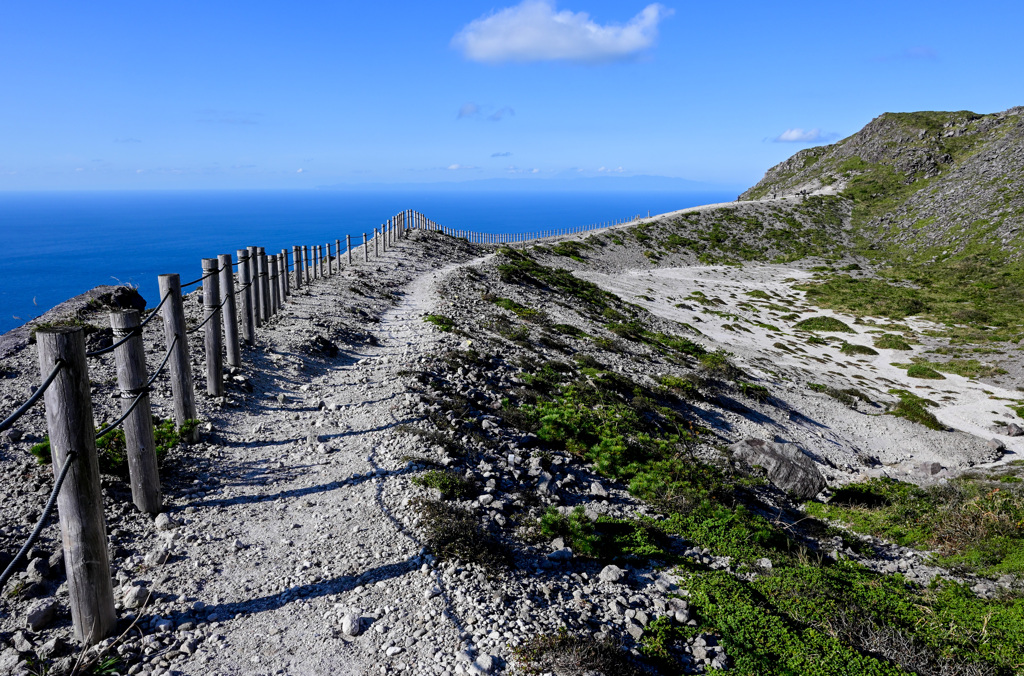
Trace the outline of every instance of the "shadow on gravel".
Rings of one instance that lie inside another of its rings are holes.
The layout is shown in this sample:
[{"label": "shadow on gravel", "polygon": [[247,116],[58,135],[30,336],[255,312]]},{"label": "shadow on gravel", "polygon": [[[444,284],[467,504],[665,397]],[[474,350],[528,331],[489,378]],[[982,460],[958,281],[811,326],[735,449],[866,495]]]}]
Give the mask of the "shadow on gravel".
[{"label": "shadow on gravel", "polygon": [[311,599],[351,591],[358,586],[399,577],[418,569],[419,565],[414,558],[403,561],[384,565],[367,571],[358,576],[346,575],[319,582],[295,586],[273,595],[255,598],[245,601],[209,605],[204,608],[198,616],[195,612],[182,612],[172,613],[164,617],[172,620],[177,624],[187,621],[197,620],[204,621],[227,621],[239,615],[250,615],[279,609],[298,599]]},{"label": "shadow on gravel", "polygon": [[[245,495],[213,500],[202,500],[168,508],[166,511],[171,512],[181,511],[188,507],[202,508],[211,507],[225,507],[242,504],[249,504],[304,497],[310,495],[328,492],[350,486],[355,486],[377,478],[385,478],[407,474],[415,470],[406,467],[394,470],[386,470],[379,474],[371,473],[308,487],[292,489],[270,494]],[[383,513],[396,527],[418,544],[417,540],[406,532],[403,525],[386,510],[380,498],[383,482],[377,486],[377,499]],[[230,485],[244,485],[248,483],[261,486],[266,482],[254,481],[252,482],[238,482]],[[293,472],[296,468],[292,467],[282,471]]]}]

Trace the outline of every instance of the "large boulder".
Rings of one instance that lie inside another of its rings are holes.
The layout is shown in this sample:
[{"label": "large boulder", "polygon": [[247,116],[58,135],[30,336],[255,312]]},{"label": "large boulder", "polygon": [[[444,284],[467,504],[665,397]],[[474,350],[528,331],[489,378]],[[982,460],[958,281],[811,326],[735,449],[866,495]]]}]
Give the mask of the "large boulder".
[{"label": "large boulder", "polygon": [[812,459],[802,452],[795,444],[769,442],[758,439],[748,439],[729,446],[734,458],[741,460],[751,466],[759,466],[765,469],[769,480],[779,488],[797,496],[805,498],[812,498],[825,488],[826,482]]}]

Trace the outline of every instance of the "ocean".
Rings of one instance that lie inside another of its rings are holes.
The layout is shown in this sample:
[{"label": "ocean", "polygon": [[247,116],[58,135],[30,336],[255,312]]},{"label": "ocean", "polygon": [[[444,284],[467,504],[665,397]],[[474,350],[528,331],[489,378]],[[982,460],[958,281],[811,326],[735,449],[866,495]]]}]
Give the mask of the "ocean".
[{"label": "ocean", "polygon": [[0,334],[33,319],[59,303],[101,284],[133,284],[152,306],[157,298],[157,274],[178,272],[184,282],[201,276],[200,259],[250,246],[264,246],[269,253],[296,245],[319,244],[352,235],[353,241],[399,211],[411,208],[448,227],[491,233],[513,233],[597,223],[735,199],[735,192],[374,192],[310,191],[217,191],[0,193]]}]

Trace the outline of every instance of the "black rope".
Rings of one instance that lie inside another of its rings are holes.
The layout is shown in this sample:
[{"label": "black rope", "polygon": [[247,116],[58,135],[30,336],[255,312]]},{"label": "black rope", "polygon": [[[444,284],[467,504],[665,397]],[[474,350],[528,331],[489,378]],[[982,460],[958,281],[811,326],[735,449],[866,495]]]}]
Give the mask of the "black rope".
[{"label": "black rope", "polygon": [[143,320],[139,323],[139,328],[145,327],[156,315],[166,301],[167,301],[171,294],[168,294],[163,297],[160,302],[154,310]]},{"label": "black rope", "polygon": [[[200,282],[226,269],[229,266],[226,264],[222,266],[197,279],[187,283],[179,285],[181,288],[185,288],[191,286]],[[237,265],[236,263],[231,265]]]},{"label": "black rope", "polygon": [[0,577],[0,588],[1,590],[13,574],[16,566],[35,543],[39,536],[55,505],[58,494],[72,464],[76,459],[76,454],[73,450],[66,459],[42,514],[29,538],[8,566]]},{"label": "black rope", "polygon": [[149,389],[165,367],[178,340],[179,336],[175,335],[173,340],[167,351],[161,364],[147,382],[145,386],[148,392]]},{"label": "black rope", "polygon": [[230,297],[231,296],[226,296],[220,304],[216,306],[211,306],[213,310],[201,323],[194,327],[186,330],[187,335],[193,333],[201,328],[214,317],[217,316],[217,312],[222,308]]},{"label": "black rope", "polygon": [[142,326],[136,326],[129,330],[125,337],[109,346],[98,350],[85,353],[88,358],[97,357],[108,353],[128,342],[131,338],[142,335]]},{"label": "black rope", "polygon": [[126,419],[134,410],[149,391],[149,387],[147,387],[136,396],[126,411],[117,419],[96,433],[96,439],[99,439],[109,433]]},{"label": "black rope", "polygon": [[65,363],[62,360],[58,360],[53,369],[47,377],[30,397],[13,413],[0,423],[0,432],[8,429],[35,404],[55,378]]},{"label": "black rope", "polygon": [[252,286],[252,281],[249,282],[235,291],[235,295],[237,295]]}]

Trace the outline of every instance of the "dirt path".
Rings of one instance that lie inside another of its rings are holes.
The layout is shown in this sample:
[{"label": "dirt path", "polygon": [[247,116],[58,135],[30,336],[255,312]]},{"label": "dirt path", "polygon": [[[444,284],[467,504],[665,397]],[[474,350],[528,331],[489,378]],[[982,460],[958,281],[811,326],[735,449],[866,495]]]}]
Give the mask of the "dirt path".
[{"label": "dirt path", "polygon": [[[166,667],[185,673],[377,673],[381,661],[399,672],[418,664],[415,673],[434,673],[430,665],[453,662],[464,647],[458,624],[440,619],[445,605],[440,597],[432,607],[424,601],[438,582],[420,554],[421,544],[394,511],[404,502],[408,484],[403,456],[415,450],[416,441],[394,430],[409,418],[404,413],[404,382],[399,373],[447,338],[422,319],[438,302],[432,286],[459,264],[433,270],[425,259],[412,263],[414,270],[388,269],[382,275],[408,278],[401,301],[374,325],[367,325],[379,344],[366,345],[309,378],[296,347],[297,337],[348,302],[351,294],[344,277],[325,280],[312,287],[311,293],[294,297],[282,319],[262,335],[269,347],[261,353],[267,364],[253,364],[255,390],[265,394],[245,412],[216,419],[215,446],[209,451],[216,467],[208,483],[180,497],[170,514],[181,525],[163,534],[172,555],[167,564],[148,571],[156,596],[166,600],[152,607],[151,625],[170,618],[177,628]],[[353,639],[342,631],[342,617],[352,610],[368,627],[369,636]]]}]

